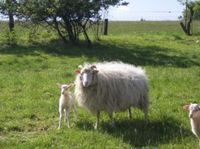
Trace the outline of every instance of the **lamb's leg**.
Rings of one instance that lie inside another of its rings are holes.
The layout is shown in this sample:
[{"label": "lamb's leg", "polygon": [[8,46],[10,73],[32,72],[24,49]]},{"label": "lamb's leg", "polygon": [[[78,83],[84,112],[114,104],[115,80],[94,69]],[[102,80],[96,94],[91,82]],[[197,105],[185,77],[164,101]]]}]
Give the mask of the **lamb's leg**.
[{"label": "lamb's leg", "polygon": [[98,129],[99,125],[100,112],[101,111],[96,111],[96,123],[94,128],[97,129]]},{"label": "lamb's leg", "polygon": [[132,119],[131,107],[129,108],[128,109],[128,115],[129,119]]},{"label": "lamb's leg", "polygon": [[74,103],[73,108],[75,119],[76,121],[77,119],[77,108],[75,104]]},{"label": "lamb's leg", "polygon": [[65,116],[68,129],[69,127],[70,129],[70,124],[69,115],[69,111],[65,109]]},{"label": "lamb's leg", "polygon": [[59,124],[58,129],[60,129],[62,124],[62,111],[63,110],[59,109]]},{"label": "lamb's leg", "polygon": [[110,121],[111,127],[115,127],[115,123],[113,117],[113,112],[109,112]]}]

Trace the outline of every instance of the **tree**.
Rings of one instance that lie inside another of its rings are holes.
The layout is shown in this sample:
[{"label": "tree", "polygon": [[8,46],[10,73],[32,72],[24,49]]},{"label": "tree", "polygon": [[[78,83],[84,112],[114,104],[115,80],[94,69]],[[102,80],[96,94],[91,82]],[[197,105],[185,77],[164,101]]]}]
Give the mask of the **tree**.
[{"label": "tree", "polygon": [[199,20],[200,20],[200,1],[197,1],[195,6],[194,9],[195,13],[194,14],[194,19]]},{"label": "tree", "polygon": [[184,21],[181,21],[180,24],[184,32],[188,35],[192,35],[191,29],[191,25],[195,15],[196,17],[199,11],[200,13],[200,1],[196,1],[182,0],[178,0],[180,3],[181,1],[181,3],[186,5],[186,9],[183,11],[183,15]]},{"label": "tree", "polygon": [[79,40],[79,37],[81,33],[84,35],[86,42],[87,40],[88,45],[91,45],[91,42],[87,32],[87,30],[91,22],[95,20],[99,20],[101,18],[100,11],[103,9],[108,9],[110,5],[111,6],[120,5],[127,5],[127,3],[124,3],[123,0],[33,0],[24,0],[19,3],[24,6],[22,8],[21,6],[19,11],[21,15],[21,17],[29,19],[36,23],[41,23],[45,22],[49,25],[53,27],[57,31],[59,35],[66,44],[69,41],[73,43],[73,44],[77,44]]},{"label": "tree", "polygon": [[17,1],[15,0],[1,0],[0,3],[0,13],[5,14],[3,15],[8,15],[9,21],[9,29],[11,33],[14,29],[14,23],[15,25],[14,20],[14,16],[16,13],[17,5]]}]

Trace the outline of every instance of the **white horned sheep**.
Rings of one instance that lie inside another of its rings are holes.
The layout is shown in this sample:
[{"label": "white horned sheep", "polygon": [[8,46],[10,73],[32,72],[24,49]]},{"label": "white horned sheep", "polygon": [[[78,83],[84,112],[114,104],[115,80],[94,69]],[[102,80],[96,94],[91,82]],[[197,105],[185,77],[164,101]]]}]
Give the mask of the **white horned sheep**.
[{"label": "white horned sheep", "polygon": [[70,128],[70,121],[69,117],[70,109],[73,108],[75,115],[75,119],[77,116],[76,107],[74,98],[73,94],[69,91],[69,87],[70,88],[74,85],[72,84],[64,84],[60,85],[62,84],[57,84],[61,90],[61,94],[59,100],[59,124],[58,129],[60,129],[62,124],[62,116],[64,111],[66,121],[67,123],[67,127]]},{"label": "white horned sheep", "polygon": [[114,112],[122,111],[128,109],[130,119],[131,117],[131,107],[136,107],[140,109],[144,112],[145,118],[146,123],[148,119],[148,108],[149,104],[148,89],[148,80],[144,70],[140,67],[136,67],[132,65],[119,62],[101,62],[103,63],[86,64],[83,66],[81,66],[81,70],[79,71],[75,81],[75,96],[77,100],[79,105],[88,109],[92,113],[96,115],[96,120],[95,129],[97,129],[99,125],[99,119],[101,111],[106,111],[110,118],[112,126],[114,126],[113,113]]},{"label": "white horned sheep", "polygon": [[189,111],[189,115],[191,126],[192,131],[194,135],[198,138],[199,142],[199,146],[200,144],[200,106],[197,104],[192,103],[190,104],[184,105],[183,108]]}]

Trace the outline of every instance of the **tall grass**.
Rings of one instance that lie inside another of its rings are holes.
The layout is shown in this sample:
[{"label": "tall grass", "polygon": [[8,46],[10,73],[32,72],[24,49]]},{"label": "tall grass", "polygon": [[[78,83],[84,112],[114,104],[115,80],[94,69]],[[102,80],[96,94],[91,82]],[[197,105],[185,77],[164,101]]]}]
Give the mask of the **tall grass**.
[{"label": "tall grass", "polygon": [[[101,42],[94,41],[93,46],[89,48],[82,43],[78,46],[64,45],[59,39],[55,32],[46,28],[41,27],[30,44],[29,39],[29,29],[23,31],[21,26],[16,26],[17,46],[7,46],[4,40],[3,31],[0,35],[0,138],[0,148],[6,149],[13,148],[19,149],[26,148],[54,148],[89,149],[116,148],[120,149],[125,148],[175,148],[186,149],[198,147],[198,142],[191,132],[188,115],[182,108],[183,104],[191,102],[199,102],[200,94],[200,88],[199,84],[200,80],[200,45],[196,41],[200,39],[199,36],[188,37],[183,34],[176,22],[111,22],[109,28],[109,36],[101,36]],[[143,117],[143,113],[137,109],[134,109],[134,115],[133,119],[128,119],[127,111],[115,113],[116,127],[112,129],[109,125],[109,117],[103,112],[101,118],[100,128],[97,132],[93,128],[95,117],[86,110],[82,108],[78,107],[78,120],[76,121],[71,113],[72,128],[68,129],[64,124],[62,130],[57,130],[58,122],[58,106],[59,90],[55,83],[66,83],[73,82],[75,78],[75,71],[79,65],[85,62],[104,61],[118,60],[144,67],[149,78],[150,94],[150,100],[149,123],[147,127],[144,126]]]}]

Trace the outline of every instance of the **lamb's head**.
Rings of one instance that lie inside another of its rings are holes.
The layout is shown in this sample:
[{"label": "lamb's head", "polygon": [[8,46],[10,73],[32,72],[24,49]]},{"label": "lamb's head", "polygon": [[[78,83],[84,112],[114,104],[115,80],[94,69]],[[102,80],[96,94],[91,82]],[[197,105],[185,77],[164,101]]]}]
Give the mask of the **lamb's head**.
[{"label": "lamb's head", "polygon": [[192,104],[184,105],[183,108],[189,111],[189,118],[193,118],[194,114],[198,111],[200,111],[200,108],[198,104],[196,104],[190,103]]},{"label": "lamb's head", "polygon": [[74,85],[72,84],[57,84],[58,86],[61,90],[61,94],[63,95],[67,95],[68,93],[69,88],[70,88]]},{"label": "lamb's head", "polygon": [[83,68],[82,68],[79,75],[80,75],[80,79],[83,86],[84,87],[89,87],[95,84],[96,84],[97,74],[99,71],[98,71],[96,66],[94,65],[89,65],[91,66],[87,66]]}]

